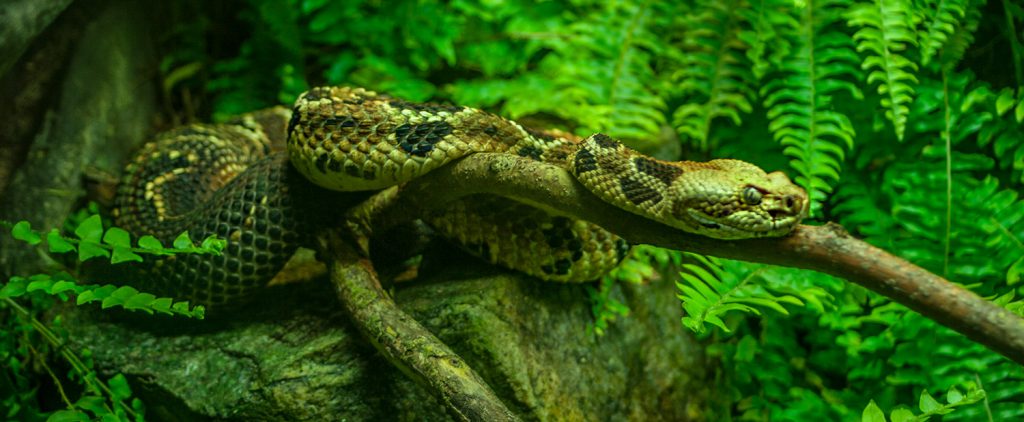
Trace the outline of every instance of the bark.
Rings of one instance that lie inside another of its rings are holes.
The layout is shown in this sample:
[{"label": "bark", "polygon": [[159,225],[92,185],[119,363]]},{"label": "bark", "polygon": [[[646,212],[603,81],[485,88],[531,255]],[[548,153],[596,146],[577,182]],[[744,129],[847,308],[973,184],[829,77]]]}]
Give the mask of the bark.
[{"label": "bark", "polygon": [[0,76],[5,75],[27,48],[32,41],[70,4],[72,0],[9,0],[0,5],[0,22],[4,22],[4,25],[0,25]]},{"label": "bark", "polygon": [[343,305],[359,329],[392,364],[406,372],[416,382],[427,387],[458,419],[468,421],[513,421],[518,420],[505,406],[481,377],[456,353],[397,307],[381,286],[371,262],[346,243],[337,231],[331,231],[321,236],[319,241],[331,264],[331,280]]}]

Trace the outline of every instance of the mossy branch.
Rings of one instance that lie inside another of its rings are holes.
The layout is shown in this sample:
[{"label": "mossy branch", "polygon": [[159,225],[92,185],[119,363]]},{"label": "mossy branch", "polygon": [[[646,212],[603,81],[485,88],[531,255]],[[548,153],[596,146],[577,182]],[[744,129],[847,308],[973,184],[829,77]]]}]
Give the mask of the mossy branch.
[{"label": "mossy branch", "polygon": [[460,357],[445,344],[399,308],[381,286],[377,275],[366,255],[358,252],[337,229],[320,234],[318,241],[320,249],[329,259],[330,278],[340,300],[356,326],[389,361],[436,396],[459,420],[476,421],[514,421],[518,420],[504,405],[483,379]]},{"label": "mossy branch", "polygon": [[789,237],[733,241],[718,240],[668,229],[663,225],[624,211],[602,201],[590,193],[567,172],[559,168],[516,156],[501,154],[477,154],[436,170],[404,186],[387,190],[351,211],[360,226],[378,229],[413,218],[425,210],[442,206],[461,196],[483,193],[502,195],[558,213],[594,222],[632,242],[734,259],[815,270],[843,278],[879,293],[918,312],[1019,363],[1024,364],[1024,319],[988,301],[961,287],[887,252],[851,236],[838,225],[813,226],[801,225]]}]

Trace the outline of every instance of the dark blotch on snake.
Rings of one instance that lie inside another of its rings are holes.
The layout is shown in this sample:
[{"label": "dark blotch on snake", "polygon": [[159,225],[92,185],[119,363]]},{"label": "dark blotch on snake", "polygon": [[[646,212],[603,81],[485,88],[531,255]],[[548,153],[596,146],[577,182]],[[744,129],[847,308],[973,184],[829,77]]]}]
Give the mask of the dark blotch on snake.
[{"label": "dark blotch on snake", "polygon": [[641,172],[652,176],[656,178],[667,185],[670,184],[683,173],[683,170],[677,167],[648,158],[644,157],[637,157],[633,160],[637,170]]},{"label": "dark blotch on snake", "polygon": [[353,164],[347,164],[344,169],[346,174],[347,174],[354,177],[362,177],[362,174],[360,169],[357,165]]},{"label": "dark blotch on snake", "polygon": [[631,177],[620,177],[620,186],[622,191],[626,198],[636,205],[649,201],[655,204],[659,203],[663,198],[661,194],[651,187],[647,186]]},{"label": "dark blotch on snake", "polygon": [[540,161],[543,151],[533,146],[525,146],[517,151],[518,156],[527,157]]},{"label": "dark blotch on snake", "polygon": [[592,137],[599,147],[607,149],[614,149],[619,146],[619,142],[606,135],[601,133],[597,133]]},{"label": "dark blotch on snake", "polygon": [[397,127],[394,131],[396,139],[399,143],[399,147],[409,154],[416,156],[424,156],[433,150],[435,144],[441,141],[453,132],[453,127],[448,122],[442,121],[435,121],[418,124],[404,124]]},{"label": "dark blotch on snake", "polygon": [[593,154],[588,150],[584,148],[579,150],[576,154],[575,159],[574,168],[577,174],[580,174],[598,169],[597,162]]}]

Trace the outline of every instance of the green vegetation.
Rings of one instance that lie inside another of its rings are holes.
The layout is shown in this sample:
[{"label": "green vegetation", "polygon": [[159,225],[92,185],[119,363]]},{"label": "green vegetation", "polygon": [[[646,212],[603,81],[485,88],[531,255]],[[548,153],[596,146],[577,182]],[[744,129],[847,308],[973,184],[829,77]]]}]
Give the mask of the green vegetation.
[{"label": "green vegetation", "polygon": [[[601,131],[663,158],[731,157],[753,162],[768,170],[783,170],[812,194],[811,224],[832,220],[867,240],[1024,315],[1024,202],[1019,198],[1024,185],[1024,8],[1012,0],[691,0],[669,2],[568,0],[539,2],[410,1],[242,0],[218,9],[193,0],[171,5],[174,30],[163,38],[161,73],[168,110],[178,120],[221,120],[241,112],[288,102],[309,86],[335,83],[362,86],[416,101],[446,101],[483,108],[536,126],[557,127],[582,135]],[[901,421],[943,415],[942,420],[1024,420],[1024,368],[864,288],[816,273],[644,248],[593,290],[596,334],[629,310],[608,295],[613,279],[640,281],[658,277],[652,267],[674,273],[686,315],[679,328],[698,332],[720,370],[712,420],[886,420]],[[111,259],[132,260],[150,248],[140,240],[138,248],[109,232],[76,245],[81,260],[110,251]],[[35,307],[41,295],[66,295],[64,276],[50,276],[51,285],[29,277],[21,282]],[[46,352],[26,350],[12,334],[0,339],[0,358],[14,365]],[[7,404],[35,394],[13,368],[17,397],[2,389]],[[28,319],[8,319],[4,333],[27,334]],[[153,299],[140,307],[158,312],[175,310]],[[225,24],[237,25],[242,35],[219,32]],[[927,393],[946,392],[946,405]],[[51,237],[21,233],[29,242]],[[901,404],[918,402],[918,415]],[[139,306],[129,299],[116,304]]]},{"label": "green vegetation", "polygon": [[[74,297],[78,305],[97,302],[105,309],[115,307],[152,314],[156,313],[202,319],[205,313],[202,306],[190,307],[188,302],[176,302],[169,298],[160,298],[127,286],[82,284],[67,271],[61,269],[54,272],[12,277],[0,288],[0,327],[0,361],[5,369],[0,373],[0,404],[5,420],[30,420],[71,421],[100,419],[105,420],[143,420],[144,408],[140,400],[132,397],[132,391],[125,377],[121,373],[103,381],[95,371],[88,350],[77,352],[66,345],[68,336],[62,330],[59,315],[49,327],[37,318],[55,305],[55,298],[64,301]],[[206,239],[196,248],[186,231],[176,238],[173,247],[167,248],[151,236],[143,236],[133,248],[130,233],[116,227],[105,228],[99,215],[81,212],[69,218],[68,229],[74,236],[66,236],[57,229],[44,233],[33,230],[27,221],[12,224],[0,221],[0,226],[9,227],[11,236],[32,246],[41,246],[45,239],[46,249],[53,254],[76,254],[75,265],[96,258],[107,258],[112,265],[143,261],[143,255],[167,255],[191,253],[220,253],[226,241],[212,237]],[[40,410],[32,373],[35,366],[41,367],[50,377],[66,409],[48,414]],[[55,372],[46,361],[50,355],[58,355],[71,370],[65,375]],[[67,268],[76,274],[77,268]]]}]

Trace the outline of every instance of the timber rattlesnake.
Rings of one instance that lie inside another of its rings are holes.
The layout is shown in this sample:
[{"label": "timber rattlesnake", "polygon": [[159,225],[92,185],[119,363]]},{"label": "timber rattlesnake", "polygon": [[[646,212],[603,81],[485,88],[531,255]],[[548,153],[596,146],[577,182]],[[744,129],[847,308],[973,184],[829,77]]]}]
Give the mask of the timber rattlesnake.
[{"label": "timber rattlesnake", "polygon": [[[298,245],[308,241],[310,231],[340,218],[343,210],[367,195],[328,193],[305,181],[336,191],[376,191],[406,181],[475,152],[506,152],[567,168],[590,191],[612,205],[685,231],[722,239],[735,239],[786,235],[803,219],[807,194],[780,172],[768,173],[747,162],[723,159],[701,162],[666,162],[644,156],[599,133],[584,140],[556,131],[534,131],[495,115],[467,107],[409,102],[358,88],[328,87],[313,89],[300,96],[291,112],[280,108],[247,115],[223,125],[193,125],[167,132],[145,146],[126,169],[114,210],[117,224],[138,234],[153,234],[166,242],[187,228],[195,238],[215,234],[229,241],[222,257],[192,255],[154,260],[143,271],[152,291],[208,305],[226,303],[257,289],[274,276]],[[593,279],[613,268],[629,251],[625,241],[591,223],[558,216],[510,200],[488,196],[469,196],[424,217],[435,229],[484,259],[552,281],[583,281]],[[287,143],[287,157],[272,150]]]}]

